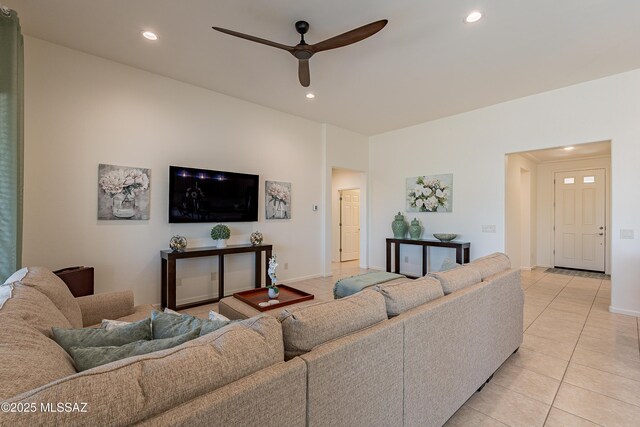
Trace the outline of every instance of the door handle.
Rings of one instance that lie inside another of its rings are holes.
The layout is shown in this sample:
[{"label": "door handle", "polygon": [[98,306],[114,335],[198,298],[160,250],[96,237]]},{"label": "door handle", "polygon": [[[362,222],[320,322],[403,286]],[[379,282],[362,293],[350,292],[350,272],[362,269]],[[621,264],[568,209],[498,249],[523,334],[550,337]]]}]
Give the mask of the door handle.
[{"label": "door handle", "polygon": [[598,235],[603,236],[604,234],[605,233],[602,232],[598,233]]}]

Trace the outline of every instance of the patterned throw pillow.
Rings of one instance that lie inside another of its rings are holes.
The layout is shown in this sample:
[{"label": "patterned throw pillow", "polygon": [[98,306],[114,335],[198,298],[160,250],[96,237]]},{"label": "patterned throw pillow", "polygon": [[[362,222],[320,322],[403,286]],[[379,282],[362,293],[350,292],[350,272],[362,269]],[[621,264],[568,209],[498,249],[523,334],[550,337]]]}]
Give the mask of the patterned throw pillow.
[{"label": "patterned throw pillow", "polygon": [[87,347],[83,348],[74,347],[70,349],[70,353],[73,357],[76,368],[78,372],[86,370],[112,362],[126,358],[150,353],[171,348],[179,345],[196,338],[199,336],[199,328],[192,331],[176,337],[146,341],[142,340],[133,342],[120,346]]},{"label": "patterned throw pillow", "polygon": [[63,348],[69,353],[72,347],[90,347],[119,346],[142,340],[152,340],[151,324],[148,318],[141,321],[110,330],[99,328],[66,329],[55,327],[52,328],[53,339]]}]

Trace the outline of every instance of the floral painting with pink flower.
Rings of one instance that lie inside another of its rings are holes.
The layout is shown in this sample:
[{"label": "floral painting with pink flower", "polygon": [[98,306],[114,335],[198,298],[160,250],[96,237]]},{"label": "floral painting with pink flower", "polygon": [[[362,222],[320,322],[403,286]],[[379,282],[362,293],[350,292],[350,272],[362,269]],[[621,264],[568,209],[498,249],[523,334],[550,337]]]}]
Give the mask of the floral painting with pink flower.
[{"label": "floral painting with pink flower", "polygon": [[291,219],[291,183],[285,182],[265,181],[265,199],[266,219]]},{"label": "floral painting with pink flower", "polygon": [[141,220],[148,220],[150,208],[150,169],[100,164],[98,169],[98,220],[116,220],[120,219]]}]

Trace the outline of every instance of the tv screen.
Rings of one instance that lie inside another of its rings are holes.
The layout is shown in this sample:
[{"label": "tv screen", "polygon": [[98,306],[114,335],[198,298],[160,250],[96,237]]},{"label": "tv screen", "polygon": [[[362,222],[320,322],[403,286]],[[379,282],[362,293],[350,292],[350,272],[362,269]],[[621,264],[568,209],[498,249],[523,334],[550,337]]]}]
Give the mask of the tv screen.
[{"label": "tv screen", "polygon": [[258,220],[258,204],[259,176],[239,173],[170,166],[169,199],[169,223],[217,222],[246,222]]}]

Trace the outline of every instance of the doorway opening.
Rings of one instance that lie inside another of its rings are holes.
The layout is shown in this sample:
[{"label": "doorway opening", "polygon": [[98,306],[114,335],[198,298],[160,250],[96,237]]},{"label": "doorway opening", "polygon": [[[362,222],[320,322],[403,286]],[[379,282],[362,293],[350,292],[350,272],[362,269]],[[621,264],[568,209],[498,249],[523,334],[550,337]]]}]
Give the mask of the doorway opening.
[{"label": "doorway opening", "polygon": [[337,263],[351,262],[355,264],[362,264],[361,259],[363,234],[362,230],[365,221],[364,188],[366,188],[366,175],[358,171],[334,168],[332,174],[332,262]]},{"label": "doorway opening", "polygon": [[565,147],[506,154],[505,205],[505,248],[512,261],[513,267],[530,270],[536,267],[553,268],[565,268],[610,273],[610,237],[611,153],[611,141],[604,141]]}]

